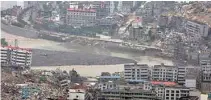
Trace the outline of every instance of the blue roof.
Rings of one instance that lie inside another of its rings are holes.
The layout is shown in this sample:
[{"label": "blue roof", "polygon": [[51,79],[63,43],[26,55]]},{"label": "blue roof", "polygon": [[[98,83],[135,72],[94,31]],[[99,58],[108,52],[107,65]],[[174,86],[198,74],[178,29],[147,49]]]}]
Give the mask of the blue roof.
[{"label": "blue roof", "polygon": [[101,76],[98,78],[122,78],[119,76]]},{"label": "blue roof", "polygon": [[128,82],[147,82],[149,81],[143,80],[128,80]]}]

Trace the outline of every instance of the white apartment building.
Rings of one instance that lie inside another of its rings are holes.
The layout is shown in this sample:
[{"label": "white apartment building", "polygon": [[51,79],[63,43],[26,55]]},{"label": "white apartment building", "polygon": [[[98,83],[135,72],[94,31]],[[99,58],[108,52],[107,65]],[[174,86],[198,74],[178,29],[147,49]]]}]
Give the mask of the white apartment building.
[{"label": "white apartment building", "polygon": [[69,89],[67,100],[88,100],[89,96],[87,92],[83,89]]},{"label": "white apartment building", "polygon": [[137,1],[110,1],[110,13],[115,13],[115,11],[119,12],[128,13],[130,12],[132,7],[134,7],[137,3]]},{"label": "white apartment building", "polygon": [[162,64],[160,65],[154,65],[151,72],[151,76],[152,80],[169,81],[177,81],[178,70],[177,67],[173,66],[169,66]]},{"label": "white apartment building", "polygon": [[179,87],[181,86],[177,87],[165,87],[164,92],[163,90],[164,94],[164,99],[162,100],[178,100],[179,98],[189,96],[189,90],[190,92],[189,88],[183,87]]},{"label": "white apartment building", "polygon": [[210,52],[206,51],[201,51],[199,55],[199,63],[201,68],[202,74],[202,81],[207,82],[211,82],[211,61]]},{"label": "white apartment building", "polygon": [[1,47],[1,64],[8,64],[10,60],[10,51],[9,53],[10,49],[6,47]]},{"label": "white apartment building", "polygon": [[1,63],[12,65],[16,65],[20,66],[29,67],[31,66],[32,56],[32,51],[30,49],[15,47],[7,46],[9,47],[1,47]]},{"label": "white apartment building", "polygon": [[142,89],[147,90],[153,90],[155,91],[157,96],[161,98],[161,100],[179,100],[180,97],[184,97],[189,95],[190,88],[189,90],[189,88],[177,85],[177,83],[173,82],[168,82],[156,81],[152,81],[150,82],[145,82],[144,84],[144,88]]},{"label": "white apartment building", "polygon": [[208,25],[194,21],[187,21],[186,25],[186,29],[188,38],[192,41],[196,41],[200,39],[202,37],[207,37],[208,35],[209,28]]},{"label": "white apartment building", "polygon": [[[178,66],[178,74],[177,81],[179,85],[185,85],[185,79],[191,79],[189,78],[193,79],[194,75],[189,71],[193,71],[194,69],[194,71],[198,70],[199,72],[195,73],[195,76],[197,74],[198,75],[200,71],[201,69],[199,67],[193,66]],[[188,72],[189,75],[187,75]],[[197,78],[199,77],[194,77]]]},{"label": "white apartment building", "polygon": [[202,69],[202,80],[205,81],[210,81],[211,83],[211,61],[209,60],[200,60],[200,65]]},{"label": "white apartment building", "polygon": [[124,67],[124,77],[126,81],[135,80],[149,80],[150,77],[149,66],[145,64],[140,64],[134,63],[136,64],[132,63],[134,64],[125,64]]},{"label": "white apartment building", "polygon": [[97,88],[101,90],[115,89],[118,89],[119,88],[119,84],[115,82],[111,81],[107,82],[101,82],[97,84]]}]

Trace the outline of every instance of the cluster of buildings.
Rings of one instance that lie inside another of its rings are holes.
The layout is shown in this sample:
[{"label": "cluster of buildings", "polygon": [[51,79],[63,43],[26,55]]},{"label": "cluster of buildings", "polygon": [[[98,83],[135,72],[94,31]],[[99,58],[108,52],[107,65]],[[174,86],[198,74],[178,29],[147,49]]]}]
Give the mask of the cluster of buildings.
[{"label": "cluster of buildings", "polygon": [[32,51],[31,49],[23,48],[8,46],[4,47],[1,47],[1,62],[2,66],[20,66],[25,68],[29,68],[31,66],[32,56]]},{"label": "cluster of buildings", "polygon": [[[98,81],[94,87],[100,90],[101,90],[99,95],[98,96],[99,98],[103,98],[107,100],[111,100],[115,99],[116,100],[129,99],[140,100],[138,99],[151,100],[204,100],[199,98],[201,94],[199,91],[200,89],[202,93],[210,93],[210,89],[208,85],[209,84],[202,80],[205,78],[207,79],[207,76],[204,76],[203,72],[204,68],[190,66],[184,67],[186,68],[181,68],[177,66],[168,66],[163,64],[159,65],[155,65],[151,67],[145,64],[139,64],[136,63],[132,64],[125,64],[124,67],[124,73],[122,77],[119,73],[119,75],[101,75],[98,79]],[[205,85],[208,89],[204,89]]]}]

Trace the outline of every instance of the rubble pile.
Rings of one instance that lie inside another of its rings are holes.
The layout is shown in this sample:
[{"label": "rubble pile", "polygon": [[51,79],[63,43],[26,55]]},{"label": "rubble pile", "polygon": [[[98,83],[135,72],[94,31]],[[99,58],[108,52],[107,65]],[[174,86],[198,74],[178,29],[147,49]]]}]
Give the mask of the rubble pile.
[{"label": "rubble pile", "polygon": [[196,2],[192,4],[186,5],[184,5],[182,9],[184,13],[183,16],[184,17],[190,20],[194,20],[202,23],[210,25],[208,26],[211,27],[211,23],[210,19],[211,21],[210,15],[211,17],[211,13],[208,13],[211,11],[210,8],[210,4],[209,6],[210,2],[209,1],[205,1],[203,2]]},{"label": "rubble pile", "polygon": [[[2,100],[19,100],[25,98],[27,98],[33,100],[43,100],[49,97],[56,97],[58,96],[60,91],[60,88],[57,84],[51,83],[56,81],[57,80],[52,80],[54,76],[47,76],[40,74],[44,71],[36,71],[30,70],[29,73],[22,73],[25,71],[4,71],[3,69],[2,74],[1,86],[2,90]],[[41,80],[40,76],[46,77],[46,80]]]}]

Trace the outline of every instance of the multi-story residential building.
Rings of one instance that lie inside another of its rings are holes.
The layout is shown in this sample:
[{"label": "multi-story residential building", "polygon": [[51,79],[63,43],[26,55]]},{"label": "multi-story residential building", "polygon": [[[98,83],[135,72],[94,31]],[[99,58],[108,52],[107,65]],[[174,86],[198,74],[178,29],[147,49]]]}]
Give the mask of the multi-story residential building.
[{"label": "multi-story residential building", "polygon": [[74,8],[69,8],[67,14],[66,19],[67,17],[67,24],[74,26],[94,26],[96,23],[96,11],[94,9],[86,8],[80,9],[76,7]]},{"label": "multi-story residential building", "polygon": [[[201,70],[199,67],[193,66],[178,66],[178,72],[177,83],[180,85],[185,85],[185,82],[187,85],[186,81],[187,82],[190,80],[194,81],[192,80],[197,79],[196,82],[196,87],[198,84],[199,79],[200,81],[200,77],[198,77],[200,73],[200,69]],[[194,72],[196,73],[193,73]]]},{"label": "multi-story residential building", "polygon": [[202,75],[202,81],[207,82],[211,82],[211,61],[210,52],[206,51],[202,51],[199,56],[199,61],[201,69],[202,73],[201,71]]},{"label": "multi-story residential building", "polygon": [[200,91],[204,93],[211,93],[211,86],[210,82],[202,82],[200,83],[201,87],[200,85]]},{"label": "multi-story residential building", "polygon": [[185,79],[185,86],[191,89],[195,89],[199,87],[201,79],[200,74],[200,68],[198,67],[193,67],[191,68],[186,68]]},{"label": "multi-story residential building", "polygon": [[164,94],[165,98],[162,100],[178,100],[179,98],[189,96],[189,90],[190,92],[189,88],[184,87],[180,86],[176,86],[174,87],[165,87]]},{"label": "multi-story residential building", "polygon": [[8,47],[1,47],[1,62],[2,64],[11,65],[16,65],[26,67],[30,67],[31,65],[32,56],[32,52],[31,49],[22,48],[16,47],[6,46]]},{"label": "multi-story residential building", "polygon": [[91,8],[95,10],[96,10],[96,15],[97,19],[101,19],[100,18],[108,16],[110,13],[110,7],[109,9],[110,5],[110,1],[93,1],[95,2],[91,2]]},{"label": "multi-story residential building", "polygon": [[149,66],[145,64],[139,64],[135,63],[133,64],[125,64],[124,67],[124,72],[125,70],[124,74],[125,72],[124,76],[125,80],[129,81],[132,80],[149,80],[150,76],[149,70]]},{"label": "multi-story residential building", "polygon": [[169,66],[162,64],[160,65],[154,65],[152,69],[152,73],[151,71],[152,75],[151,76],[152,80],[156,80],[167,81],[172,81],[176,82],[177,80],[178,71],[177,67],[173,66]]},{"label": "multi-story residential building", "polygon": [[189,40],[192,41],[196,41],[202,38],[203,37],[207,37],[208,35],[209,28],[208,25],[198,22],[194,21],[187,21],[186,26],[187,35]]},{"label": "multi-story residential building", "polygon": [[177,83],[173,82],[168,82],[154,81],[150,81],[152,82],[148,82],[144,83],[144,90],[153,90],[155,91],[157,96],[161,98],[161,100],[179,100],[180,97],[184,97],[189,96],[189,90],[190,92],[189,88],[177,85]]},{"label": "multi-story residential building", "polygon": [[83,89],[69,89],[67,100],[91,100],[88,98],[90,98],[88,93]]},{"label": "multi-story residential building", "polygon": [[136,17],[138,18],[134,21],[132,23],[131,27],[129,27],[129,38],[132,39],[137,39],[141,32],[143,28],[142,23],[142,18]]},{"label": "multi-story residential building", "polygon": [[97,84],[97,88],[101,90],[115,89],[119,89],[119,84],[116,82],[110,81],[108,82],[101,82]]},{"label": "multi-story residential building", "polygon": [[100,94],[98,98],[101,98],[107,100],[162,100],[156,96],[156,92],[155,94],[154,92],[150,90],[135,89],[131,89],[127,88],[129,89],[119,89],[105,90],[101,91],[101,96]]}]

